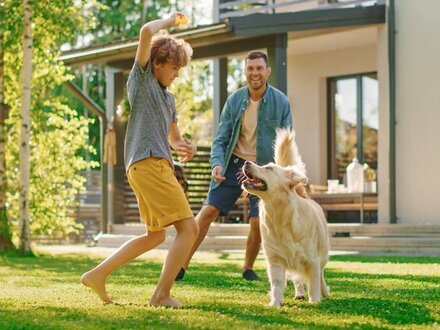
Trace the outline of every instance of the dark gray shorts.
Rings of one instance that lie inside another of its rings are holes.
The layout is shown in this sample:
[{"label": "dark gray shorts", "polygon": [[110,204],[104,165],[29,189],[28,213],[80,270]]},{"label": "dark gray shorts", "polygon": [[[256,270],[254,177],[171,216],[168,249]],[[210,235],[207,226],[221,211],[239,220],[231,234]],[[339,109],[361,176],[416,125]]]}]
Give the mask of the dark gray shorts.
[{"label": "dark gray shorts", "polygon": [[[233,206],[242,193],[241,185],[238,181],[238,177],[245,160],[238,157],[239,156],[232,155],[225,174],[225,179],[218,187],[209,190],[207,198],[204,203],[213,206],[219,210],[220,210],[220,215],[227,215],[227,214]],[[254,217],[259,215],[258,202],[259,204],[259,198],[253,195],[249,195],[249,217]]]}]

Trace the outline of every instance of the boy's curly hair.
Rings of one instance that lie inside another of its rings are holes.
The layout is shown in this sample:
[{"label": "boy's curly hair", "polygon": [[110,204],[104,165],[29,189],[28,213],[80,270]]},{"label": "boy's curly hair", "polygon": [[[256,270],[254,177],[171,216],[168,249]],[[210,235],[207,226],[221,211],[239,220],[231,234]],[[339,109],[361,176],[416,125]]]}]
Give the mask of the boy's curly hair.
[{"label": "boy's curly hair", "polygon": [[192,47],[187,42],[182,39],[178,39],[171,35],[165,30],[162,30],[155,34],[152,40],[150,57],[153,62],[160,63],[172,63],[180,67],[186,66],[189,62],[193,53]]}]

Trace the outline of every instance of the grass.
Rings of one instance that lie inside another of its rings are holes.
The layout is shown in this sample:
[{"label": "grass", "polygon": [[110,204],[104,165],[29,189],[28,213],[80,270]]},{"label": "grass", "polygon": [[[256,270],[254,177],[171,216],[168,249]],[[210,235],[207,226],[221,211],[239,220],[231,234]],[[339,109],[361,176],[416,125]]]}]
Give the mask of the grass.
[{"label": "grass", "polygon": [[240,274],[243,254],[198,253],[185,279],[174,286],[172,293],[186,305],[182,309],[152,308],[145,305],[151,294],[161,269],[164,252],[152,252],[117,271],[109,278],[108,289],[117,304],[104,306],[90,290],[79,285],[79,276],[102,260],[103,255],[84,253],[56,254],[39,252],[37,257],[20,257],[12,255],[0,255],[0,329],[262,329],[440,329],[440,257],[385,257],[333,256],[326,270],[327,281],[331,289],[331,297],[316,305],[293,300],[293,286],[289,283],[285,293],[285,302],[282,308],[276,309],[267,307],[269,285],[264,272],[264,259],[258,257],[256,270],[265,279],[260,282],[247,282],[241,279]]}]

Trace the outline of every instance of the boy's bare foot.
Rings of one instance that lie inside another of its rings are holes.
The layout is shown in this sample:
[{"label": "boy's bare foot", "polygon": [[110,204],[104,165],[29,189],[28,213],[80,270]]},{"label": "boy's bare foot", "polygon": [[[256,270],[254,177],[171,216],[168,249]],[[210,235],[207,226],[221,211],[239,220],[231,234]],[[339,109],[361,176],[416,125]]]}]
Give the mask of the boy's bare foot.
[{"label": "boy's bare foot", "polygon": [[81,283],[85,286],[89,287],[90,288],[97,293],[99,297],[103,302],[108,303],[114,303],[108,295],[105,288],[105,277],[104,279],[96,275],[91,271],[88,272],[84,273],[81,277]]},{"label": "boy's bare foot", "polygon": [[151,299],[149,303],[149,306],[156,307],[161,307],[161,306],[165,307],[178,308],[183,306],[183,304],[181,302],[174,298],[170,296],[169,296],[162,299],[158,299],[152,298]]}]

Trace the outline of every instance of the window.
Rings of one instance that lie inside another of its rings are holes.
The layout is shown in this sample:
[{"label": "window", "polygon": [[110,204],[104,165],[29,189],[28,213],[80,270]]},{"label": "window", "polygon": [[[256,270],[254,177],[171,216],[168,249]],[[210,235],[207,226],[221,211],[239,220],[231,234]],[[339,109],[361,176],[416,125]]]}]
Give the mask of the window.
[{"label": "window", "polygon": [[377,153],[379,117],[378,116],[378,82],[376,73],[363,74],[340,77],[328,78],[329,113],[328,132],[329,136],[328,171],[328,177],[331,179],[338,179],[342,182],[345,182],[344,177],[347,165],[351,162],[354,157],[357,157],[361,163],[367,163],[371,169],[377,170],[377,163],[378,157]]}]

